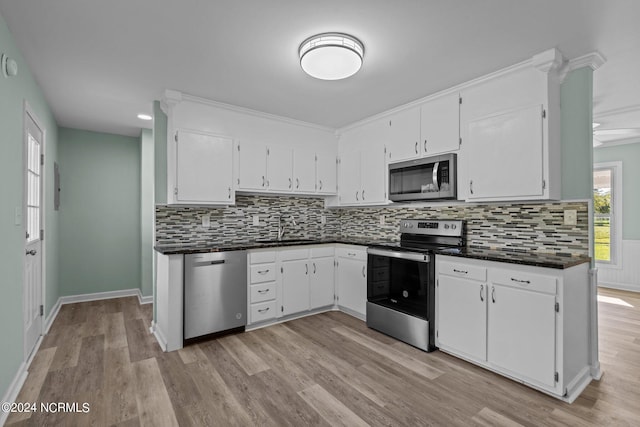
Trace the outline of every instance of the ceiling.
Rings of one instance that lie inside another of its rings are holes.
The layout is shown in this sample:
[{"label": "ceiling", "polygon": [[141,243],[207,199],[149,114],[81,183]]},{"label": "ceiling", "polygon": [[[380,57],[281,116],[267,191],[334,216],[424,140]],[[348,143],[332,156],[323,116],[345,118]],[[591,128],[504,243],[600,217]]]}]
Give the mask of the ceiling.
[{"label": "ceiling", "polygon": [[[150,112],[152,103],[168,88],[197,96],[336,128],[527,59],[554,46],[560,49],[567,59],[598,51],[608,60],[594,75],[594,116],[602,125],[599,130],[614,128],[640,128],[640,24],[640,1],[630,0],[395,0],[326,0],[319,2],[292,0],[265,1],[261,0],[120,0],[100,1],[72,0],[0,0],[0,11],[61,126],[128,135],[139,135],[140,128],[150,126],[135,117],[139,112]],[[341,81],[319,81],[302,73],[297,56],[298,45],[308,36],[327,31],[347,32],[361,39],[365,46],[364,66],[358,74]]]}]

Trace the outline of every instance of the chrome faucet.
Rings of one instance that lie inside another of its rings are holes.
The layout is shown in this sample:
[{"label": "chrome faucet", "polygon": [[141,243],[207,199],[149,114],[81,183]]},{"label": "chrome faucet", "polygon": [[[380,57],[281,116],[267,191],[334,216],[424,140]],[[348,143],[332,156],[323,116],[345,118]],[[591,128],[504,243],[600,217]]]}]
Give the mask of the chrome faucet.
[{"label": "chrome faucet", "polygon": [[[278,241],[281,241],[286,231],[286,224],[283,224],[281,216],[278,216]],[[289,216],[289,221],[291,225],[296,226],[297,226],[297,224],[293,216]]]}]

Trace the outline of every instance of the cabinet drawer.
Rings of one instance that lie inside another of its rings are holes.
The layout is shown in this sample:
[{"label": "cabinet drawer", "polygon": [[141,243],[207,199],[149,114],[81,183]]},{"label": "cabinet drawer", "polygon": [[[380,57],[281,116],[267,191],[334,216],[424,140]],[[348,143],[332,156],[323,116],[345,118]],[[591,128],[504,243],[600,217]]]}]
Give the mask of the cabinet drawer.
[{"label": "cabinet drawer", "polygon": [[336,256],[344,258],[354,259],[363,261],[367,261],[367,255],[366,250],[361,248],[345,247],[339,247],[335,249]]},{"label": "cabinet drawer", "polygon": [[309,249],[288,249],[279,251],[278,256],[279,260],[284,261],[289,261],[296,260],[307,259],[309,255]]},{"label": "cabinet drawer", "polygon": [[251,323],[256,323],[275,318],[276,316],[276,300],[272,301],[256,304],[251,304],[250,309]]},{"label": "cabinet drawer", "polygon": [[556,295],[556,290],[557,278],[552,276],[546,276],[512,270],[500,269],[491,269],[489,278],[492,283],[523,289],[549,294]]},{"label": "cabinet drawer", "polygon": [[250,268],[250,284],[261,283],[275,280],[276,273],[276,269],[275,264],[262,264],[260,265],[252,265]]},{"label": "cabinet drawer", "polygon": [[447,261],[438,261],[437,266],[438,274],[442,274],[457,277],[462,277],[467,279],[485,282],[487,279],[487,269],[484,267],[464,264],[445,262]]},{"label": "cabinet drawer", "polygon": [[250,263],[253,264],[264,263],[275,262],[276,258],[276,251],[262,251],[258,252],[250,252]]},{"label": "cabinet drawer", "polygon": [[250,303],[257,303],[272,300],[274,300],[276,296],[276,282],[272,282],[258,285],[254,285],[250,286]]},{"label": "cabinet drawer", "polygon": [[311,258],[329,257],[333,257],[335,253],[335,250],[333,246],[323,246],[321,247],[317,247],[313,248],[310,250],[310,254]]}]

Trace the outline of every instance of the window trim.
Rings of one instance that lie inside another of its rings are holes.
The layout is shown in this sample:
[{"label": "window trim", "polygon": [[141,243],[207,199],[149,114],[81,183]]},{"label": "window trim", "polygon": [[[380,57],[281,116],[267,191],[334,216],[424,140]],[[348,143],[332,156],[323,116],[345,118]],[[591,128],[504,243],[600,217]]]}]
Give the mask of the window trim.
[{"label": "window trim", "polygon": [[[623,189],[622,176],[622,170],[623,164],[620,160],[614,162],[607,162],[595,163],[593,167],[593,171],[604,169],[610,169],[612,172],[612,178],[613,182],[612,189],[612,201],[611,208],[613,211],[611,218],[611,232],[610,261],[596,261],[594,253],[594,262],[598,268],[609,269],[622,269],[622,229],[623,225],[622,210],[622,193]],[[595,239],[594,241],[594,249],[595,247]]]}]

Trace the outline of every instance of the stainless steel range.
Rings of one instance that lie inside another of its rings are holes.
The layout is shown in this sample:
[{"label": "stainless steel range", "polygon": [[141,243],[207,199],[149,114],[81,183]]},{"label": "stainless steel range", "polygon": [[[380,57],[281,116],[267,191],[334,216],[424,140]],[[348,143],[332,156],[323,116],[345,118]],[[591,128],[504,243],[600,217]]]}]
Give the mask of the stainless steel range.
[{"label": "stainless steel range", "polygon": [[435,315],[435,252],[455,252],[465,245],[466,224],[461,220],[427,220],[407,219],[401,221],[400,229],[401,237],[400,243],[377,246],[368,248],[367,302],[366,317],[368,326],[379,331],[426,351],[435,351],[434,323]]}]

